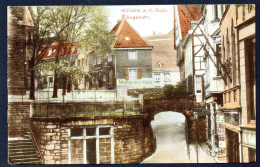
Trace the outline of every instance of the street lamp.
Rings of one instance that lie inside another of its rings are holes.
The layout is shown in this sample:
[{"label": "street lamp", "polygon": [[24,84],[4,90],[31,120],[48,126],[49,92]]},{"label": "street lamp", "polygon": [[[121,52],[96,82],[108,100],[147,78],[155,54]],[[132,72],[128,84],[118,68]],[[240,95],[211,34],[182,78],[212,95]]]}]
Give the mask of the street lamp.
[{"label": "street lamp", "polygon": [[196,151],[197,159],[197,163],[199,163],[198,156],[198,129],[197,125],[198,113],[199,112],[195,111],[193,113],[194,120],[195,118],[196,132]]}]

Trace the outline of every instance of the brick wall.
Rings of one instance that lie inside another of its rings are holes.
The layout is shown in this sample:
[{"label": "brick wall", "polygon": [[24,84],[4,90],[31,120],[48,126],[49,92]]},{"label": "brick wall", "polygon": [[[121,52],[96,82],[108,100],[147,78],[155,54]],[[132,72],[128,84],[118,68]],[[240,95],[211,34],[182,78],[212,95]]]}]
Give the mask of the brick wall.
[{"label": "brick wall", "polygon": [[9,102],[8,105],[8,137],[21,137],[25,134],[24,133],[29,131],[30,113],[30,103],[28,102]]}]

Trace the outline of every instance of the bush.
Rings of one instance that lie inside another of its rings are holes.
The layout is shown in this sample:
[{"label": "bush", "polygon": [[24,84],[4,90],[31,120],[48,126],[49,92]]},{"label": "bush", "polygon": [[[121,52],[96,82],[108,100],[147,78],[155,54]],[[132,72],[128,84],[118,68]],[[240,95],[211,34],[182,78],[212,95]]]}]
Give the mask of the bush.
[{"label": "bush", "polygon": [[163,91],[158,91],[154,92],[154,91],[145,92],[144,94],[144,98],[149,99],[172,99],[189,98],[191,94],[191,93],[188,92],[185,84],[181,84],[179,81],[175,86],[173,85],[168,84],[164,86]]}]

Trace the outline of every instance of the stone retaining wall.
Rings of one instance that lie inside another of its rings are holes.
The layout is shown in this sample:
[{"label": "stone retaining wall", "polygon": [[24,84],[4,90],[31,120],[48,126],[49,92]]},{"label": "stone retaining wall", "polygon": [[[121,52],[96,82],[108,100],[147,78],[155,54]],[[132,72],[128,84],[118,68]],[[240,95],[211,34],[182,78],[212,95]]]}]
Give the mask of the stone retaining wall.
[{"label": "stone retaining wall", "polygon": [[[138,116],[140,117],[120,118],[110,118],[77,120],[71,121],[72,120],[50,119],[44,119],[34,118],[32,121],[32,129],[38,144],[40,151],[44,158],[44,164],[68,164],[68,129],[73,126],[104,125],[112,125],[114,128],[114,155],[115,163],[119,164],[140,163],[143,159],[147,157],[153,153],[155,149],[155,141],[150,123],[150,122],[145,121],[144,117]],[[99,143],[100,159],[100,163],[105,164],[111,163],[111,153],[112,149],[110,143],[111,139],[100,139]],[[72,162],[75,163],[82,162],[82,160],[73,159]],[[72,148],[71,144],[71,150],[75,152],[79,152],[76,148]]]},{"label": "stone retaining wall", "polygon": [[28,102],[9,102],[8,105],[8,137],[22,137],[25,133],[29,131],[30,113],[30,103]]}]

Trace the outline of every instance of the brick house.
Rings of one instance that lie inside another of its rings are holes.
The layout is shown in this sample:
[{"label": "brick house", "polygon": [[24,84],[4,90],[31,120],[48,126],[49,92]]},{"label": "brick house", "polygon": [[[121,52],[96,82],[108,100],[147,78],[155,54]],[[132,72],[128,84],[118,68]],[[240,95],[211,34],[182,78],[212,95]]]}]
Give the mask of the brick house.
[{"label": "brick house", "polygon": [[225,11],[222,19],[220,23],[221,30],[222,46],[221,56],[222,62],[229,70],[229,74],[231,77],[226,78],[227,82],[224,86],[223,97],[223,108],[221,109],[224,114],[224,122],[226,146],[226,162],[232,163],[233,162],[255,162],[256,160],[256,100],[255,61],[255,5],[228,5]]},{"label": "brick house", "polygon": [[32,45],[31,47],[32,36],[31,32],[32,32],[34,24],[29,11],[28,7],[20,6],[22,7],[7,7],[8,27],[7,35],[8,53],[7,59],[8,69],[7,73],[8,75],[8,95],[15,94],[24,94],[25,90],[29,88],[30,79],[29,62],[31,58]]},{"label": "brick house", "polygon": [[174,49],[174,45],[173,30],[172,30],[167,34],[158,34],[156,35],[155,33],[151,36],[144,37],[152,46],[153,44],[152,57],[152,63],[153,83],[153,87],[157,88],[161,88],[165,86],[163,85],[170,84],[174,85],[181,80],[180,79],[179,69],[176,63],[176,50]]},{"label": "brick house", "polygon": [[90,57],[90,74],[92,75],[92,79],[90,82],[90,89],[118,89],[141,88],[152,88],[152,64],[151,51],[153,47],[138,34],[128,22],[123,15],[121,20],[112,28],[111,33],[115,34],[115,39],[112,45],[113,53],[105,57],[99,55],[94,53]]}]

